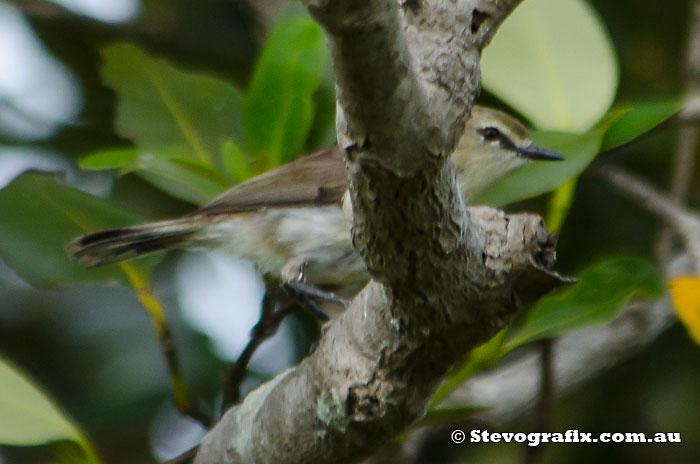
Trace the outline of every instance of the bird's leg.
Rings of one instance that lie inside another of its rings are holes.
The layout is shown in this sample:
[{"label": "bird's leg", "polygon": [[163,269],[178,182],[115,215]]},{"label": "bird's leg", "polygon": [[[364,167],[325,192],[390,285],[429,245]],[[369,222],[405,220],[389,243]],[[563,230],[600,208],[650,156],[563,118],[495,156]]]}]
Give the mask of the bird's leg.
[{"label": "bird's leg", "polygon": [[297,259],[289,262],[282,271],[282,289],[305,309],[322,322],[327,322],[329,318],[319,305],[313,299],[315,298],[320,300],[337,304],[347,307],[348,301],[332,293],[327,292],[308,284],[304,280],[304,269],[307,264],[306,260]]},{"label": "bird's leg", "polygon": [[350,304],[349,300],[343,298],[331,292],[327,292],[304,282],[283,282],[283,287],[287,293],[295,293],[290,296],[303,295],[309,297],[318,298],[319,300],[336,304],[346,307]]},{"label": "bird's leg", "polygon": [[317,303],[306,294],[299,290],[295,283],[284,282],[281,286],[287,294],[305,310],[321,322],[327,322],[330,318]]}]

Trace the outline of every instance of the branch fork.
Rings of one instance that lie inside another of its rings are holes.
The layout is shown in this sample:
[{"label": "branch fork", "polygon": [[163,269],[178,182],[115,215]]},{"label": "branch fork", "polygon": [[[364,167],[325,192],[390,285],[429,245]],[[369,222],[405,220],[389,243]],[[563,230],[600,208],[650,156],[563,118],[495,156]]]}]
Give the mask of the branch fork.
[{"label": "branch fork", "polygon": [[479,60],[482,49],[518,0],[305,0],[309,11],[325,30],[334,64],[338,108],[336,126],[339,145],[345,150],[353,214],[353,241],[373,279],[354,299],[344,313],[326,327],[316,350],[296,367],[282,373],[249,394],[242,403],[229,410],[203,441],[195,463],[267,463],[356,462],[396,435],[425,413],[440,379],[465,352],[491,338],[520,307],[565,281],[547,269],[553,263],[555,237],[546,231],[538,215],[507,215],[490,208],[468,208],[457,184],[454,164],[450,157],[479,90]]}]

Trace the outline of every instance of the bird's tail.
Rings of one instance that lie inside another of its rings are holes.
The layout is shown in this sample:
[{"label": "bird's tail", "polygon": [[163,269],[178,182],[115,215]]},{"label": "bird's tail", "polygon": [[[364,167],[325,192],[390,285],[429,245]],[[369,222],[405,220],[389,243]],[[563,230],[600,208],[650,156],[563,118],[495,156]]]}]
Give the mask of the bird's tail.
[{"label": "bird's tail", "polygon": [[84,265],[89,267],[108,264],[166,249],[179,247],[188,243],[193,236],[199,229],[197,223],[184,218],[179,219],[155,222],[138,226],[112,229],[105,230],[77,237],[68,246],[68,250]]}]

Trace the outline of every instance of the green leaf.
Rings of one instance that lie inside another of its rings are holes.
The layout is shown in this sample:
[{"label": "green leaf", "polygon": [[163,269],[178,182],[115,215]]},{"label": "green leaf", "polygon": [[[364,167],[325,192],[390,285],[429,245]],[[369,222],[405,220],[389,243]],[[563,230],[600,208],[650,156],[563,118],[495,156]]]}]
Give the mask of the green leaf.
[{"label": "green leaf", "polygon": [[333,72],[332,67],[329,63],[323,76],[320,87],[314,95],[314,105],[315,111],[314,120],[306,144],[309,151],[313,152],[325,149],[336,143],[335,120],[336,104]]},{"label": "green leaf", "polygon": [[0,409],[0,443],[7,445],[20,446],[38,446],[60,441],[71,441],[80,446],[86,459],[82,462],[100,462],[98,458],[81,432],[52,401],[48,396],[32,383],[30,379],[16,368],[0,357]]},{"label": "green leaf", "polygon": [[68,254],[65,246],[78,235],[109,227],[128,225],[141,222],[140,218],[112,206],[104,200],[56,183],[52,175],[33,173],[25,173],[0,191],[0,210],[2,214],[2,226],[0,230],[0,256],[24,279],[36,287],[51,288],[77,281],[87,281],[124,280],[124,276],[117,266],[104,266],[87,270]]},{"label": "green leaf", "polygon": [[549,198],[549,202],[546,217],[547,229],[551,232],[559,234],[567,217],[574,199],[576,188],[578,178],[572,178],[559,186],[553,191]]},{"label": "green leaf", "polygon": [[674,97],[662,101],[650,102],[625,106],[617,111],[618,117],[606,128],[603,140],[601,151],[609,150],[625,144],[633,140],[657,126],[678,112],[684,106],[685,100],[679,97]]},{"label": "green leaf", "polygon": [[234,86],[210,75],[183,71],[160,59],[154,59],[135,46],[127,43],[118,43],[103,49],[104,65],[101,72],[102,80],[117,92],[118,100],[116,122],[116,129],[119,134],[133,141],[141,153],[149,153],[170,158],[175,157],[195,159],[212,167],[222,168],[217,156],[223,141],[233,139],[242,141],[242,96]]},{"label": "green leaf", "polygon": [[549,191],[580,174],[586,168],[599,152],[601,136],[596,130],[581,135],[549,132],[533,133],[533,138],[537,144],[558,151],[564,155],[565,161],[536,161],[528,164],[506,176],[503,180],[487,189],[474,199],[474,204],[486,204],[492,206],[498,206],[536,196]]},{"label": "green leaf", "polygon": [[95,454],[89,454],[83,447],[73,442],[63,441],[59,442],[51,443],[50,447],[54,458],[44,464],[92,464],[101,462]]},{"label": "green leaf", "polygon": [[124,149],[122,150],[105,150],[96,152],[81,159],[80,166],[85,169],[112,169],[119,168],[121,174],[134,172],[168,194],[188,202],[200,205],[229,188],[230,181],[221,173],[206,163],[190,158],[160,156],[153,154],[141,154],[138,149]]},{"label": "green leaf", "polygon": [[227,189],[218,179],[213,180],[209,174],[205,173],[192,164],[185,164],[182,159],[169,159],[147,154],[139,157],[136,163],[126,168],[123,172],[135,171],[139,175],[160,189],[180,199],[200,206]]},{"label": "green leaf", "polygon": [[219,185],[222,189],[226,189],[230,184],[227,178],[223,174],[207,164],[195,159],[187,158],[174,157],[172,158],[168,158],[168,161],[204,179],[206,179],[214,183]]},{"label": "green leaf", "polygon": [[320,84],[327,60],[327,52],[320,27],[309,18],[294,18],[277,26],[272,32],[266,43],[253,73],[252,80],[243,104],[243,121],[246,141],[251,153],[259,164],[263,158],[268,168],[292,160],[299,152],[309,132],[313,118],[314,110],[312,98]]},{"label": "green leaf", "polygon": [[223,143],[221,150],[221,156],[225,170],[228,174],[236,183],[240,183],[254,175],[254,171],[250,163],[245,155],[236,143],[232,140],[228,140]]},{"label": "green leaf", "polygon": [[542,129],[577,132],[587,131],[604,115],[614,99],[618,82],[618,64],[613,46],[603,25],[593,9],[583,0],[529,0],[524,2],[503,23],[490,46],[485,49],[482,60],[482,81],[485,88],[508,103]]},{"label": "green leaf", "polygon": [[659,295],[663,290],[663,280],[658,269],[650,263],[641,259],[628,257],[605,260],[584,270],[580,276],[580,282],[559,293],[544,298],[528,313],[519,327],[514,327],[510,332],[505,351],[536,340],[558,336],[570,331],[593,325],[607,323],[615,319],[624,305],[632,295],[642,292],[651,295]]},{"label": "green leaf", "polygon": [[100,170],[122,168],[131,164],[137,160],[139,153],[138,149],[130,148],[124,149],[107,149],[94,152],[81,158],[78,165],[83,169],[90,170]]},{"label": "green leaf", "polygon": [[431,409],[437,406],[442,400],[474,374],[486,368],[494,363],[502,357],[502,347],[507,331],[503,329],[485,343],[471,350],[462,362],[456,365],[433,396],[431,405]]}]

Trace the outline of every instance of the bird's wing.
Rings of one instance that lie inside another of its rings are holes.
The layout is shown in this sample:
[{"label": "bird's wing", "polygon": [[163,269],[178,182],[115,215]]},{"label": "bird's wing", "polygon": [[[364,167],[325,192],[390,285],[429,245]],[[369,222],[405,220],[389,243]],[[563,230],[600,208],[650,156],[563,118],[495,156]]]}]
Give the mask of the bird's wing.
[{"label": "bird's wing", "polygon": [[272,207],[296,207],[340,204],[347,186],[343,156],[340,148],[334,147],[296,160],[292,162],[275,168],[235,186],[191,214],[211,216],[251,211]]}]

